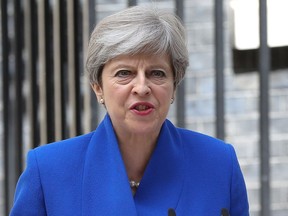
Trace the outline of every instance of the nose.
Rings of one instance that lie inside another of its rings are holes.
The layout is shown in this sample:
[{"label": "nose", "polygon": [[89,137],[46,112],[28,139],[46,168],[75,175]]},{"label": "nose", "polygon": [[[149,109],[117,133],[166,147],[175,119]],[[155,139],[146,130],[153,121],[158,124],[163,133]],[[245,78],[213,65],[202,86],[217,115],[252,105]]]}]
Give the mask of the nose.
[{"label": "nose", "polygon": [[132,91],[133,94],[141,96],[145,96],[150,94],[151,93],[151,89],[149,84],[149,80],[147,80],[146,76],[142,74],[143,75],[137,75],[137,77],[135,77],[134,83]]}]

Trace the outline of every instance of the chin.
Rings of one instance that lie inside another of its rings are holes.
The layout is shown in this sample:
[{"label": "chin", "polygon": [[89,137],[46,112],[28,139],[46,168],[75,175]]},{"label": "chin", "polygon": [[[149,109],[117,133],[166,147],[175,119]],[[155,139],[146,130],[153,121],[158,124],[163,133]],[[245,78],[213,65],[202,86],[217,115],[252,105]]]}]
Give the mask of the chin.
[{"label": "chin", "polygon": [[133,132],[134,130],[134,133],[143,134],[153,134],[158,131],[160,131],[161,125],[159,127],[158,123],[156,126],[154,122],[152,123],[153,122],[147,123],[148,122],[144,123],[138,122],[138,124],[135,124],[130,127]]}]

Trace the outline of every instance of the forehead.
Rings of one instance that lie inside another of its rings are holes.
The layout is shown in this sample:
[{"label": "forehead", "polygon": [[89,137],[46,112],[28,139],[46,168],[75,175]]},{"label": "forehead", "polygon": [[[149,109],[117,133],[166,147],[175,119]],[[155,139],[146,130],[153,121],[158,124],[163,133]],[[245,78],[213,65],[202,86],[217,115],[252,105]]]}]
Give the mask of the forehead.
[{"label": "forehead", "polygon": [[163,67],[166,69],[172,69],[171,59],[169,55],[165,53],[166,54],[154,55],[143,54],[129,55],[120,55],[112,59],[105,64],[104,68],[111,67],[133,66],[158,67]]}]

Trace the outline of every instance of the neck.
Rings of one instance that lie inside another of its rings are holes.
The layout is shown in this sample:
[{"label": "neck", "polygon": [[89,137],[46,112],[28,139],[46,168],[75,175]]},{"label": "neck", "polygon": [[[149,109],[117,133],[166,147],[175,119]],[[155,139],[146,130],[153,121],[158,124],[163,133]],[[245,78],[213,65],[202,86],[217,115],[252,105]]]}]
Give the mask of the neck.
[{"label": "neck", "polygon": [[128,176],[130,180],[134,180],[135,181],[140,182],[141,179],[144,173],[146,167],[152,154],[156,144],[156,141],[157,137],[153,138],[150,137],[146,135],[144,136],[131,136],[128,140],[126,137],[125,142],[123,140],[119,140],[119,145],[122,155]]}]

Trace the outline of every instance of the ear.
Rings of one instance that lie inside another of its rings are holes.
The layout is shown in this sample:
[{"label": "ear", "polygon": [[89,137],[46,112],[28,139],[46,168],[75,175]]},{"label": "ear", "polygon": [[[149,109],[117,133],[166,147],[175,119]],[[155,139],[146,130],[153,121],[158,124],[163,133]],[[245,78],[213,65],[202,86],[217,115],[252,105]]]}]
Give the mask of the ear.
[{"label": "ear", "polygon": [[170,104],[173,104],[175,100],[176,90],[174,90],[170,99]]},{"label": "ear", "polygon": [[173,93],[172,97],[175,99],[176,95],[176,89],[175,87]]},{"label": "ear", "polygon": [[92,88],[96,96],[98,101],[103,98],[103,92],[102,87],[98,84],[91,84],[91,88]]}]

